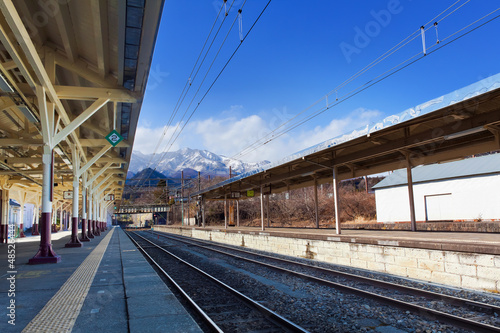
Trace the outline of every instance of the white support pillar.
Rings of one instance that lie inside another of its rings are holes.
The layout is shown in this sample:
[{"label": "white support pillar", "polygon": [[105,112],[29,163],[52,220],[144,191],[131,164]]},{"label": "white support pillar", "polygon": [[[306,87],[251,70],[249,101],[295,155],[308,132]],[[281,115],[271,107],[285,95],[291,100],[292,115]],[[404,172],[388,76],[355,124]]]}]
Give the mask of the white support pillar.
[{"label": "white support pillar", "polygon": [[337,172],[337,168],[335,165],[333,168],[333,196],[334,200],[335,218],[336,230],[336,234],[341,234],[341,227],[340,222],[339,207],[338,186]]},{"label": "white support pillar", "polygon": [[93,188],[92,184],[89,184],[88,191],[87,196],[88,194],[88,216],[87,225],[88,223],[87,237],[91,239],[94,238],[93,229],[93,223],[94,217],[95,219],[93,212]]},{"label": "white support pillar", "polygon": [[[72,211],[71,220],[71,237],[69,242],[64,247],[80,247],[83,245],[78,238],[78,228],[79,196],[79,179],[76,175],[76,172],[74,172],[73,187]],[[76,148],[73,151],[74,155],[76,152]],[[82,204],[83,207],[83,201]],[[78,168],[73,168],[76,169]],[[83,195],[83,190],[82,193]]]},{"label": "white support pillar", "polygon": [[53,251],[51,241],[51,225],[52,211],[53,189],[53,160],[54,158],[53,149],[47,145],[43,147],[42,165],[43,164],[42,196],[42,214],[40,230],[41,238],[39,250],[34,257],[29,260],[29,264],[58,263],[62,259]]},{"label": "white support pillar", "polygon": [[1,201],[1,205],[0,209],[1,213],[0,220],[0,243],[7,243],[8,241],[9,215],[9,190],[4,187],[2,189]]},{"label": "white support pillar", "polygon": [[88,175],[85,171],[82,176],[82,225],[80,241],[85,242],[90,241],[90,240],[87,235],[87,222],[88,224],[87,215],[87,200],[88,186],[87,181]]}]

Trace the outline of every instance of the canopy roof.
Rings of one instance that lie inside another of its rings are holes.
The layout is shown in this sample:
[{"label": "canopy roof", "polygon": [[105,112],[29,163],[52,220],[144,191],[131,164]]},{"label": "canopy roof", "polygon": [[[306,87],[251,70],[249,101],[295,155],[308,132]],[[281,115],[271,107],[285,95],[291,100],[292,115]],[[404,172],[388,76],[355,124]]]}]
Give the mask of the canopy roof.
[{"label": "canopy roof", "polygon": [[[0,3],[0,175],[4,182],[27,190],[40,191],[42,172],[42,148],[48,141],[43,131],[42,121],[53,122],[53,127],[48,134],[57,143],[54,148],[55,156],[55,196],[61,197],[63,191],[71,189],[74,167],[83,167],[89,164],[88,177],[98,184],[107,177],[102,191],[114,193],[116,199],[120,200],[131,155],[139,114],[149,72],[164,0],[149,1],[139,0],[39,1],[21,0],[7,0]],[[114,129],[125,139],[114,148],[105,137]],[[41,111],[44,107],[48,107],[48,120]],[[44,106],[43,100],[46,96],[48,103]]]},{"label": "canopy roof", "polygon": [[218,199],[238,191],[244,197],[246,191],[253,190],[254,194],[259,193],[262,186],[265,193],[277,193],[293,189],[332,181],[333,168],[337,169],[337,181],[394,170],[406,167],[407,155],[413,166],[463,158],[470,155],[500,149],[500,73],[451,93],[408,109],[396,115],[390,116],[372,125],[368,125],[352,132],[324,142],[299,152],[279,161],[240,175],[193,194],[192,196],[202,195],[209,199]]}]

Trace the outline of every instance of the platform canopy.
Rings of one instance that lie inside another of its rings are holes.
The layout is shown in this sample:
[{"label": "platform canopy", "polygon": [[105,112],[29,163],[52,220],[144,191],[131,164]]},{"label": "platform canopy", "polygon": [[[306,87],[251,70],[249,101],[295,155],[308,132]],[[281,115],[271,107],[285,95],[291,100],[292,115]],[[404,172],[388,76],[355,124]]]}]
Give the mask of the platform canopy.
[{"label": "platform canopy", "polygon": [[282,160],[240,175],[193,194],[192,196],[202,195],[206,199],[219,199],[235,197],[245,198],[247,194],[257,196],[261,191],[265,194],[282,192],[293,189],[325,183],[331,183],[334,168],[337,181],[399,169],[407,167],[408,161],[413,166],[460,159],[473,154],[488,152],[500,149],[500,73],[466,87],[406,110],[396,115],[387,117],[379,122],[365,126],[352,132],[324,142],[290,156]]},{"label": "platform canopy", "polygon": [[[131,155],[139,114],[149,72],[164,0],[84,0],[1,0],[0,8],[0,187],[18,188],[27,191],[40,191],[42,182],[42,156],[44,147],[49,145],[54,154],[54,196],[61,199],[64,191],[70,190],[76,167],[80,177],[84,172],[96,184],[102,184],[103,193],[113,193],[115,200],[120,200]],[[122,141],[114,145],[120,137]]]}]

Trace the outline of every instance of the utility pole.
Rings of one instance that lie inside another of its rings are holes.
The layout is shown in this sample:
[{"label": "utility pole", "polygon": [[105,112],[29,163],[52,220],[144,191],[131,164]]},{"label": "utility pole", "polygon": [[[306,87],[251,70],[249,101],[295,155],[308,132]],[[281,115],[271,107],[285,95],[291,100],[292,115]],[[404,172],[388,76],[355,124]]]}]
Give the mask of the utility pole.
[{"label": "utility pole", "polygon": [[[201,204],[202,206],[200,195],[198,195],[198,210],[197,221],[197,225],[199,226],[201,225],[200,221],[201,217]],[[201,190],[201,173],[199,170],[198,175],[198,192],[202,191]]]},{"label": "utility pole", "polygon": [[183,206],[184,196],[184,182],[183,171],[181,171],[181,212],[181,225],[184,225],[184,210]]}]

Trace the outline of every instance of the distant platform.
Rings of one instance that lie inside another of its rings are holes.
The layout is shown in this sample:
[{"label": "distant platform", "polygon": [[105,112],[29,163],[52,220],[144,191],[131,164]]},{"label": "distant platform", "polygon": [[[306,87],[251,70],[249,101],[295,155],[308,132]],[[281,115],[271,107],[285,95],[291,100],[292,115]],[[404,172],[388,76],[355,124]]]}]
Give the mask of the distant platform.
[{"label": "distant platform", "polygon": [[441,232],[390,230],[366,230],[362,229],[358,230],[346,229],[342,230],[340,235],[337,235],[335,229],[320,228],[298,228],[266,227],[263,232],[260,227],[229,227],[225,230],[223,226],[208,226],[204,228],[192,226],[184,226],[177,225],[173,226],[160,226],[163,228],[180,228],[218,231],[230,233],[236,233],[260,235],[317,240],[333,241],[364,244],[379,245],[389,245],[398,247],[417,248],[424,249],[500,255],[500,234],[496,233],[460,232]]}]

